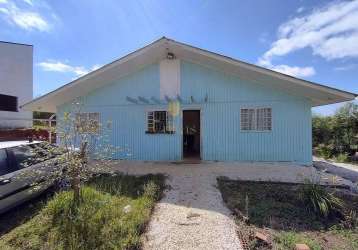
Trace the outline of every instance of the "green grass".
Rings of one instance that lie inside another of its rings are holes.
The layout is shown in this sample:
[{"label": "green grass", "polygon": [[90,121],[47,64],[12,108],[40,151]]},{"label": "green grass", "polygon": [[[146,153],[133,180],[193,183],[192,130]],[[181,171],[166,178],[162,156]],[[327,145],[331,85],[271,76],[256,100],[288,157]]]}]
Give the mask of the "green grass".
[{"label": "green grass", "polygon": [[[81,189],[81,195],[82,201],[78,207],[73,206],[73,195],[71,191],[60,192],[32,219],[0,238],[0,249],[115,249],[138,249],[140,245],[140,236],[150,218],[155,202],[159,199],[164,188],[164,175],[150,175],[139,177],[119,175],[113,176],[107,175],[98,177],[89,182],[86,186]],[[130,206],[129,213],[124,210],[125,206]]]},{"label": "green grass", "polygon": [[298,233],[293,231],[291,232],[281,232],[276,235],[274,239],[275,243],[275,248],[278,250],[294,249],[295,248],[295,244],[299,243],[308,245],[309,246],[311,250],[320,250],[322,249],[320,245],[316,240],[312,239],[308,236],[303,233]]},{"label": "green grass", "polygon": [[[357,225],[357,217],[350,220],[346,216],[350,210],[358,212],[358,196],[353,196],[348,194],[342,195],[337,194],[342,201],[342,209],[338,212],[332,211],[326,217],[309,209],[310,204],[306,204],[302,197],[302,193],[308,186],[280,183],[241,181],[233,181],[222,178],[218,178],[218,186],[221,192],[223,199],[227,205],[234,213],[238,214],[237,221],[241,229],[240,231],[245,233],[243,237],[250,242],[252,249],[272,249],[268,246],[259,246],[251,236],[255,232],[263,232],[269,235],[272,240],[273,249],[294,249],[295,243],[305,243],[312,249],[340,249],[353,250],[358,249],[358,228],[351,225]],[[243,221],[242,215],[248,216],[248,224]]]}]

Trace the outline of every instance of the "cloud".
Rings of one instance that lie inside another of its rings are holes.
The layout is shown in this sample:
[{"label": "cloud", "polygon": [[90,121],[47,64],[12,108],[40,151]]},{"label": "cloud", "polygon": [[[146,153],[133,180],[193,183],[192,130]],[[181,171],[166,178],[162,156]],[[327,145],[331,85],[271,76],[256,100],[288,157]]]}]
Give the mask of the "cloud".
[{"label": "cloud", "polygon": [[304,11],[306,9],[304,7],[300,7],[295,11],[298,13],[300,13]]},{"label": "cloud", "polygon": [[262,33],[259,37],[259,42],[264,44],[267,43],[268,43],[268,34],[269,33],[266,32]]},{"label": "cloud", "polygon": [[358,67],[358,64],[347,64],[349,65],[339,66],[334,68],[334,70],[339,71],[346,71],[354,69]]},{"label": "cloud", "polygon": [[97,70],[98,69],[102,67],[104,65],[98,64],[96,64],[92,66],[91,71]]},{"label": "cloud", "polygon": [[[358,57],[358,1],[342,1],[332,3],[315,10],[308,14],[300,17],[293,18],[282,24],[278,29],[278,39],[271,44],[271,48],[259,58],[258,63],[263,66],[273,68],[275,67],[272,62],[275,58],[284,56],[296,51],[306,48],[310,48],[313,54],[321,57],[327,60],[331,60],[345,58],[354,58]],[[307,66],[300,69],[307,69]]]},{"label": "cloud", "polygon": [[86,67],[80,66],[74,66],[58,61],[50,60],[46,60],[48,61],[38,63],[37,66],[39,66],[42,70],[52,72],[69,73],[73,74],[77,77],[79,77],[89,73],[90,72],[97,69],[101,67],[102,66],[97,64],[88,69]]},{"label": "cloud", "polygon": [[[37,30],[42,32],[46,32],[50,30],[51,26],[48,20],[34,8],[34,2],[30,0],[24,0],[28,5],[31,9],[25,8],[20,8],[15,2],[6,0],[0,0],[0,15],[9,23],[17,26],[25,30],[31,31],[32,30]],[[47,8],[47,14],[49,11]],[[53,15],[53,13],[50,14]]]},{"label": "cloud", "polygon": [[23,0],[24,2],[32,6],[34,5],[33,1],[31,0]]},{"label": "cloud", "polygon": [[278,72],[296,77],[307,77],[315,75],[316,72],[314,68],[312,67],[307,67],[291,66],[282,64],[280,65],[273,65],[270,61],[260,58],[259,57],[258,64],[259,65],[265,67]]},{"label": "cloud", "polygon": [[307,77],[311,76],[315,74],[315,69],[312,67],[300,67],[296,66],[280,65],[276,65],[271,67],[270,68],[270,69],[281,73],[297,77]]}]

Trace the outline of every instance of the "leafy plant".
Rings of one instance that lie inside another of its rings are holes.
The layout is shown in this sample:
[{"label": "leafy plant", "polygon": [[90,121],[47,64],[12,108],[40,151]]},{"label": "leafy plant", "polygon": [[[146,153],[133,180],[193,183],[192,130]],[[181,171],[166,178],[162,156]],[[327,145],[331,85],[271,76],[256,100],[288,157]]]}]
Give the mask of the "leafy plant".
[{"label": "leafy plant", "polygon": [[333,212],[339,212],[343,205],[343,201],[332,193],[328,192],[325,188],[317,183],[312,182],[308,181],[305,185],[303,185],[300,191],[299,196],[300,200],[307,206],[310,212],[313,212],[320,216],[327,217]]},{"label": "leafy plant", "polygon": [[276,249],[284,250],[289,249],[294,249],[296,243],[304,243],[308,245],[312,250],[320,250],[322,249],[318,242],[314,240],[310,239],[303,234],[298,233],[294,232],[282,232],[277,235],[276,234],[275,241],[277,244]]},{"label": "leafy plant", "polygon": [[313,144],[315,153],[325,158],[336,157],[342,160],[346,160],[344,155],[351,156],[357,152],[358,148],[358,104],[355,102],[349,102],[337,110],[333,116],[320,116],[314,115],[312,119],[312,128]]},{"label": "leafy plant", "polygon": [[315,150],[317,155],[326,159],[328,159],[332,157],[332,147],[322,144],[321,144],[319,145],[315,148]]},{"label": "leafy plant", "polygon": [[357,228],[358,230],[358,216],[357,211],[353,210],[349,210],[345,216],[344,225],[347,228],[353,229]]},{"label": "leafy plant", "polygon": [[341,153],[339,154],[333,159],[337,162],[343,162],[341,163],[347,162],[349,161],[349,157],[347,153]]}]

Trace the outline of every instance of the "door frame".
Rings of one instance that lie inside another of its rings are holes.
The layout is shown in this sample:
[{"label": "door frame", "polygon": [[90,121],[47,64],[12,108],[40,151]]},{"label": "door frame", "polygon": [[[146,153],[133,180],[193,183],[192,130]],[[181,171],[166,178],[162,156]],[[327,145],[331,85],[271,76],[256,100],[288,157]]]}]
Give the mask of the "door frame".
[{"label": "door frame", "polygon": [[201,107],[199,106],[189,106],[187,107],[183,107],[181,113],[181,152],[182,154],[181,159],[184,160],[184,148],[183,141],[184,137],[183,132],[184,126],[183,128],[184,122],[184,111],[199,111],[199,121],[200,125],[199,129],[200,133],[200,152],[199,159],[202,160],[203,150],[203,145],[202,143],[203,139],[202,120],[203,112]]}]

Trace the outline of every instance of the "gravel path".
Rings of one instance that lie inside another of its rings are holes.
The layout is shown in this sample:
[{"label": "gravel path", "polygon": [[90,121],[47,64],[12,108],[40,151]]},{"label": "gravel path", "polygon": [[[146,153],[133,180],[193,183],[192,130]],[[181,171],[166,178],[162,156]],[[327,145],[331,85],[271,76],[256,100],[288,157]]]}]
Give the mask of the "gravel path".
[{"label": "gravel path", "polygon": [[325,159],[314,157],[314,161],[313,164],[317,169],[342,177],[351,181],[354,183],[358,183],[358,166],[356,165],[345,163],[339,163],[325,160]]},{"label": "gravel path", "polygon": [[213,175],[203,175],[194,170],[190,173],[171,176],[168,184],[173,188],[167,191],[164,198],[157,205],[150,223],[144,242],[144,249],[242,249],[236,233],[236,226],[228,210],[223,203],[220,193],[216,187],[216,177]]},{"label": "gravel path", "polygon": [[329,174],[318,171],[312,167],[271,163],[239,163],[205,162],[198,164],[181,164],[164,162],[120,161],[122,162],[113,162],[112,170],[129,174],[140,175],[151,173],[162,173],[168,175],[167,183],[171,188],[165,191],[165,196],[156,206],[147,231],[143,238],[143,246],[144,250],[155,249],[188,249],[242,249],[241,245],[236,232],[236,226],[230,211],[226,208],[219,191],[216,187],[216,177],[225,175],[231,179],[294,182],[303,182],[305,178],[319,176],[322,184],[354,185],[350,181],[340,178],[336,178]]}]

